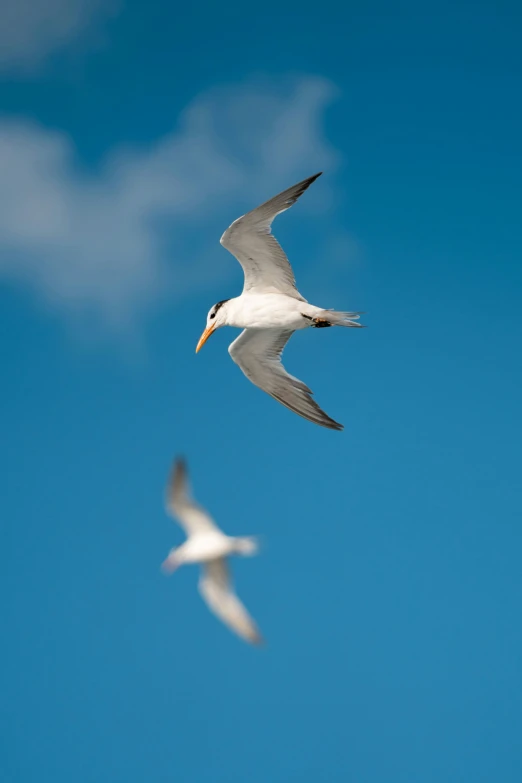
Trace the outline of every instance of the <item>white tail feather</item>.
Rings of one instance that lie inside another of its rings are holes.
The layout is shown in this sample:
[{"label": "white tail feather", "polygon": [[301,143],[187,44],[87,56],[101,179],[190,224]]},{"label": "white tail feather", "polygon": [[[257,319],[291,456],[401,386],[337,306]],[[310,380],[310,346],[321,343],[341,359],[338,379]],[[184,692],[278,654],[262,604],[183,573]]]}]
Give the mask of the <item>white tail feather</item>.
[{"label": "white tail feather", "polygon": [[254,555],[258,552],[259,548],[259,543],[257,538],[252,536],[247,537],[235,537],[235,545],[237,553],[246,556],[250,556]]},{"label": "white tail feather", "polygon": [[361,312],[347,312],[331,310],[323,310],[315,314],[316,318],[328,320],[333,325],[337,326],[363,328],[363,325],[357,322],[360,316]]}]

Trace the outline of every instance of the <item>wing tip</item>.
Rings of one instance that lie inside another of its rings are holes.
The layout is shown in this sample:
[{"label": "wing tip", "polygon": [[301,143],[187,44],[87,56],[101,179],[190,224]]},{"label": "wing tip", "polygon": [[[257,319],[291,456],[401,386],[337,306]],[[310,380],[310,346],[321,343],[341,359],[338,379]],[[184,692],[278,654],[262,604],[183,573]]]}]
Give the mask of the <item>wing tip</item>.
[{"label": "wing tip", "polygon": [[178,482],[184,481],[187,477],[188,470],[187,467],[187,462],[184,456],[177,456],[173,461],[171,471],[172,486],[174,487]]},{"label": "wing tip", "polygon": [[179,455],[173,459],[173,469],[186,470],[186,466],[187,464],[186,459],[183,455]]},{"label": "wing tip", "polygon": [[167,484],[166,492],[167,508],[172,513],[177,497],[186,491],[186,486],[188,474],[187,463],[185,457],[181,455],[174,458],[172,463]]},{"label": "wing tip", "polygon": [[256,631],[249,640],[253,646],[260,648],[266,648],[267,646],[266,641],[259,631]]},{"label": "wing tip", "polygon": [[314,421],[311,423],[316,423],[326,428],[336,431],[344,431],[344,425],[332,419],[326,414],[324,414],[326,418],[322,421]]},{"label": "wing tip", "polygon": [[309,396],[304,399],[311,404],[314,414],[312,415],[310,411],[302,410],[286,401],[282,396],[275,393],[269,392],[270,396],[296,414],[313,424],[333,430],[341,431],[344,429],[344,425],[334,420],[320,408],[312,397],[312,391]]},{"label": "wing tip", "polygon": [[307,178],[297,185],[298,190],[294,198],[297,200],[304,192],[316,179],[324,173],[321,171]]}]

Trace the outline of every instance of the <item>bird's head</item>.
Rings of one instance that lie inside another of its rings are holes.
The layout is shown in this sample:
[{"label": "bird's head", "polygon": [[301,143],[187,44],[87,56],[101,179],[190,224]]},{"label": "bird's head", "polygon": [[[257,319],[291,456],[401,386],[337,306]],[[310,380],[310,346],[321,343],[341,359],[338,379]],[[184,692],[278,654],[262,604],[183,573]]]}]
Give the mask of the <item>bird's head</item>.
[{"label": "bird's head", "polygon": [[227,303],[231,300],[223,300],[213,305],[208,314],[206,327],[198,342],[196,349],[196,353],[198,352],[214,331],[227,323]]}]

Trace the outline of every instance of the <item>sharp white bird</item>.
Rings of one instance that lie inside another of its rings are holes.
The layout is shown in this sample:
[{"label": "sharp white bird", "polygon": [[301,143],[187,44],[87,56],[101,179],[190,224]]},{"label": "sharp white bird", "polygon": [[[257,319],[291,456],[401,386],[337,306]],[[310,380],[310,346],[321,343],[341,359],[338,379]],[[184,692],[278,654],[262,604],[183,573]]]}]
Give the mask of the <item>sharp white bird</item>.
[{"label": "sharp white bird", "polygon": [[177,519],[187,536],[187,541],[179,547],[172,549],[161,566],[166,573],[171,573],[183,564],[198,563],[202,566],[199,582],[199,591],[210,609],[231,629],[242,638],[253,644],[262,644],[262,638],[253,620],[235,593],[226,558],[231,555],[249,556],[255,554],[258,548],[256,539],[252,537],[231,537],[224,534],[205,510],[195,503],[191,497],[186,466],[183,460],[177,459],[174,464],[167,490],[167,511]]},{"label": "sharp white bird", "polygon": [[236,257],[244,271],[244,287],[240,297],[220,301],[212,307],[208,314],[206,327],[196,347],[197,353],[213,332],[226,324],[245,329],[229,347],[231,357],[250,381],[303,418],[327,428],[341,430],[343,426],[328,416],[312,398],[312,392],[304,383],[286,372],[281,360],[283,349],[295,330],[311,327],[362,327],[357,321],[361,313],[330,310],[310,305],[297,290],[292,269],[284,252],[271,232],[271,225],[275,217],[293,205],[308,187],[320,176],[321,172],[289,188],[233,222],[220,239],[221,244]]}]

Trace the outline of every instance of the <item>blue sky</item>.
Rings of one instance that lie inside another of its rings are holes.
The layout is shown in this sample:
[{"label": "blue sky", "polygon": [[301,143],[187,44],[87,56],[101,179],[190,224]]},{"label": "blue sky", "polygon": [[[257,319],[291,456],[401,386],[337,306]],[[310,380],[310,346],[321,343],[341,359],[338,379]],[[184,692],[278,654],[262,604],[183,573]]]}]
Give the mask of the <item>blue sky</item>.
[{"label": "blue sky", "polygon": [[[192,10],[164,2],[60,0],[13,5],[0,0],[0,292],[2,356],[1,586],[2,611],[0,770],[5,783],[186,781],[234,783],[514,782],[522,776],[521,481],[520,357],[522,282],[519,192],[522,170],[520,7],[514,3],[368,3],[268,6],[199,4]],[[236,332],[224,328],[195,356],[194,349],[211,304],[241,291],[241,269],[217,242],[224,228],[244,210],[322,168],[325,172],[294,209],[277,219],[274,231],[291,258],[302,293],[320,306],[365,310],[366,331],[314,330],[295,336],[284,355],[287,368],[314,388],[319,405],[346,426],[343,434],[320,429],[292,414],[246,381],[225,350]],[[268,639],[266,649],[252,649],[227,632],[207,611],[195,589],[197,570],[186,568],[167,580],[158,569],[169,548],[183,539],[163,510],[164,485],[172,457],[186,454],[196,494],[229,534],[261,534],[266,544],[259,558],[233,563],[238,591]]]}]

